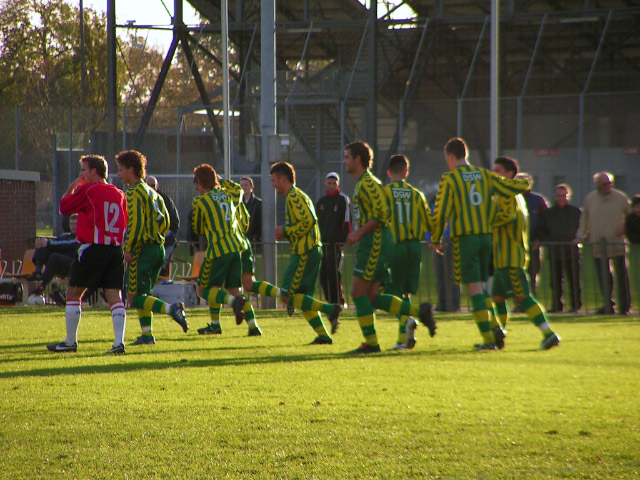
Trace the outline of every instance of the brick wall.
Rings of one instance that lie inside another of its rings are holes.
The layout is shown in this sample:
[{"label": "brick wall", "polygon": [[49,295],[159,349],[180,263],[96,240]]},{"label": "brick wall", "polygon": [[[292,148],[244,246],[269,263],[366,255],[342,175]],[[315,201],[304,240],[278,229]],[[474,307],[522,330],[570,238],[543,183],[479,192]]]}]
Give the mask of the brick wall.
[{"label": "brick wall", "polygon": [[34,181],[0,179],[0,246],[2,258],[6,260],[23,259],[24,249],[33,248],[36,231],[36,190]]}]

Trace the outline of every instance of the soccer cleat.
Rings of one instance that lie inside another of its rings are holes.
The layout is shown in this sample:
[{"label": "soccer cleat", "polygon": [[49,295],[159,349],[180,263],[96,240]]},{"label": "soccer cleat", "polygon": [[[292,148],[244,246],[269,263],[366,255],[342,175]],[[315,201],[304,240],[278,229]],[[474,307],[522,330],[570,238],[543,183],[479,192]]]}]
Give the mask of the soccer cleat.
[{"label": "soccer cleat", "polygon": [[173,320],[179,324],[182,328],[185,333],[188,331],[189,327],[188,321],[185,312],[184,307],[185,309],[184,303],[178,302],[171,305],[170,310],[170,314]]},{"label": "soccer cleat", "polygon": [[248,335],[246,336],[261,336],[262,334],[262,333],[259,327],[254,327],[256,328],[250,328],[248,331]]},{"label": "soccer cleat", "polygon": [[30,281],[41,281],[42,279],[42,274],[39,272],[33,272],[33,273],[26,277],[25,280]]},{"label": "soccer cleat", "polygon": [[58,289],[58,288],[54,287],[51,290],[50,295],[50,299],[54,301],[58,306],[62,306],[62,307],[66,306],[66,299],[62,292]]},{"label": "soccer cleat", "polygon": [[493,350],[497,350],[499,348],[494,344],[488,344],[485,343],[481,344],[475,344],[473,348],[477,351]]},{"label": "soccer cleat", "polygon": [[58,353],[71,352],[77,352],[77,343],[70,345],[64,342],[49,344],[47,344],[46,347],[50,352]]},{"label": "soccer cleat", "polygon": [[379,353],[381,350],[379,345],[370,345],[366,343],[362,343],[360,347],[356,349],[349,352],[347,353],[356,354]]},{"label": "soccer cleat", "polygon": [[200,335],[202,335],[221,334],[222,332],[220,325],[208,324],[206,327],[200,328],[197,330]]},{"label": "soccer cleat", "polygon": [[408,348],[406,344],[401,343],[397,343],[392,347],[391,346],[390,350],[407,350]]},{"label": "soccer cleat", "polygon": [[428,328],[431,337],[435,336],[437,327],[436,326],[436,322],[433,316],[432,311],[432,305],[427,302],[420,304],[420,313],[419,318],[420,322]]},{"label": "soccer cleat", "polygon": [[133,342],[129,345],[141,345],[154,344],[156,343],[155,338],[153,335],[149,336],[145,336],[143,335],[141,336],[140,336]]},{"label": "soccer cleat", "polygon": [[116,355],[125,354],[125,348],[124,344],[120,344],[116,346],[114,346],[109,350],[105,353],[111,355]]},{"label": "soccer cleat", "polygon": [[405,345],[406,349],[413,349],[416,343],[415,336],[415,330],[417,326],[416,320],[410,317],[406,323]]},{"label": "soccer cleat", "polygon": [[503,329],[499,326],[495,326],[497,327],[493,327],[493,331],[495,343],[497,349],[502,349],[506,346],[505,345],[506,330]]},{"label": "soccer cleat", "polygon": [[339,320],[339,316],[343,309],[341,305],[337,304],[334,304],[334,310],[328,317],[331,324],[331,333],[334,334],[338,329],[340,324]]},{"label": "soccer cleat", "polygon": [[295,310],[294,306],[290,305],[287,305],[286,308],[288,316],[292,317],[295,312]]},{"label": "soccer cleat", "polygon": [[548,350],[560,344],[561,338],[555,333],[551,333],[550,335],[543,340],[539,348],[539,350]]},{"label": "soccer cleat", "polygon": [[237,296],[233,302],[232,306],[235,316],[236,324],[239,325],[243,322],[244,318],[244,313],[243,308],[246,302],[245,296]]},{"label": "soccer cleat", "polygon": [[322,335],[318,335],[310,344],[311,345],[321,345],[325,344],[329,345],[333,343],[332,339],[330,337]]}]

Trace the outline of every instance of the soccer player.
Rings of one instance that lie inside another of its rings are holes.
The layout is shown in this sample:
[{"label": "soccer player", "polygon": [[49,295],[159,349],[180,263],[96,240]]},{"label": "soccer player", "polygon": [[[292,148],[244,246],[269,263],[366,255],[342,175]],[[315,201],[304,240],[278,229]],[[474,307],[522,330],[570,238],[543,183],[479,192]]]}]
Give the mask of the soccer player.
[{"label": "soccer player", "polygon": [[142,333],[131,345],[156,344],[152,329],[153,313],[169,314],[182,328],[185,334],[189,327],[182,302],[169,304],[151,295],[152,291],[165,262],[165,252],[164,248],[165,234],[169,231],[170,217],[162,197],[155,190],[145,183],[147,159],[143,154],[135,150],[120,152],[116,158],[118,166],[118,174],[123,183],[129,186],[126,193],[128,219],[124,247],[124,258],[128,265],[126,270],[127,304],[136,308]]},{"label": "soccer player", "polygon": [[91,155],[80,158],[81,174],[67,189],[60,202],[60,212],[64,215],[78,214],[78,219],[76,236],[80,245],[70,267],[69,286],[66,293],[65,317],[67,337],[61,342],[46,345],[48,350],[55,353],[77,351],[77,332],[81,317],[81,297],[88,288],[103,288],[110,307],[115,337],[114,345],[107,354],[124,354],[126,311],[121,295],[124,275],[124,259],[122,247],[127,221],[126,201],[124,193],[113,185],[107,184],[108,172],[108,164],[102,156]]},{"label": "soccer player", "polygon": [[494,195],[512,197],[528,189],[529,185],[526,179],[517,180],[507,179],[485,169],[472,166],[468,160],[468,146],[462,138],[452,138],[444,145],[444,157],[450,171],[442,175],[437,193],[433,218],[432,244],[440,251],[439,243],[446,226],[447,219],[450,219],[451,236],[454,255],[454,276],[458,284],[464,283],[471,301],[473,316],[482,337],[482,343],[475,346],[479,350],[496,350],[496,342],[500,343],[503,339],[503,331],[497,320],[494,326],[491,325],[493,302],[483,285],[488,280],[489,266],[492,249],[492,220],[495,210]]},{"label": "soccer player", "polygon": [[[230,180],[221,180],[221,187],[227,194],[232,202],[237,205],[236,212],[236,217],[238,230],[237,234],[245,244],[241,253],[241,283],[246,291],[250,291],[253,282],[254,264],[254,258],[251,243],[247,237],[247,233],[250,223],[250,216],[245,203],[241,200],[242,190],[242,186]],[[213,321],[205,327],[198,329],[198,333],[202,335],[215,334],[221,334],[221,327],[219,323],[220,303],[209,303],[210,317]],[[261,336],[262,334],[255,317],[255,312],[248,301],[243,308],[244,318],[248,326],[248,336]],[[236,317],[236,323],[239,324],[243,321]]]},{"label": "soccer player", "polygon": [[[520,193],[514,197],[498,197],[497,210],[493,223],[493,250],[495,270],[491,293],[496,304],[498,312],[505,325],[508,317],[505,298],[514,297],[521,309],[538,328],[542,331],[543,337],[539,350],[547,350],[560,344],[560,337],[550,329],[544,309],[531,293],[526,271],[529,255],[527,206],[523,197]],[[518,162],[510,157],[501,156],[494,161],[493,172],[512,180],[518,172]],[[498,348],[504,348],[504,336],[502,342],[497,344]]]},{"label": "soccer player", "polygon": [[[383,191],[390,207],[391,218],[390,227],[394,242],[393,251],[390,263],[391,282],[385,289],[385,293],[409,299],[411,295],[417,293],[422,258],[420,242],[426,232],[431,231],[430,222],[430,211],[423,193],[411,186],[406,180],[408,176],[410,163],[406,156],[397,154],[390,157],[387,173],[392,182],[385,186]],[[412,349],[415,345],[415,330],[417,323],[415,319],[407,316],[398,316],[399,323],[398,338],[393,350]]]},{"label": "soccer player", "polygon": [[351,353],[363,354],[381,352],[375,328],[374,308],[384,310],[394,315],[419,317],[420,321],[428,327],[431,337],[435,335],[436,325],[431,310],[431,304],[423,302],[420,306],[392,295],[380,294],[381,285],[389,282],[389,263],[393,248],[393,238],[389,229],[390,211],[380,180],[370,172],[373,160],[373,153],[370,146],[362,141],[345,145],[343,163],[346,171],[357,180],[353,196],[354,219],[359,227],[347,236],[347,244],[352,245],[358,243],[351,290],[351,295],[356,308],[356,314],[365,342]]},{"label": "soccer player", "polygon": [[241,253],[245,248],[245,239],[238,227],[236,211],[238,207],[239,195],[231,194],[221,186],[214,168],[208,164],[201,164],[194,169],[194,186],[199,195],[192,202],[193,214],[192,227],[196,234],[207,236],[208,244],[204,261],[199,274],[197,286],[197,294],[209,303],[210,311],[210,325],[198,330],[200,334],[222,334],[219,316],[221,304],[232,306],[237,324],[241,324],[248,312],[248,317],[254,318],[253,309],[251,305],[240,292],[241,282]]},{"label": "soccer player", "polygon": [[313,203],[307,195],[295,185],[295,168],[287,162],[279,162],[272,165],[270,172],[271,184],[278,194],[285,196],[285,225],[278,225],[275,230],[276,240],[289,240],[291,247],[291,256],[280,287],[262,281],[253,283],[251,292],[280,298],[283,303],[302,311],[305,318],[317,335],[311,344],[333,344],[332,339],[324,324],[321,313],[327,314],[332,325],[338,321],[338,316],[342,309],[341,305],[325,303],[313,298],[322,258],[322,244]]}]

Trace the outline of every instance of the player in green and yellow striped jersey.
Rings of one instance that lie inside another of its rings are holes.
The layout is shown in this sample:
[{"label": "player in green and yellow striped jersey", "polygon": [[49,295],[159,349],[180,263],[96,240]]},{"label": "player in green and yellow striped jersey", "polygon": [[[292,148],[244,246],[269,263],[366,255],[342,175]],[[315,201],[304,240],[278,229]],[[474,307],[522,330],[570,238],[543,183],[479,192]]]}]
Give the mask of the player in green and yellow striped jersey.
[{"label": "player in green and yellow striped jersey", "polygon": [[[390,263],[391,282],[385,289],[386,293],[407,299],[413,294],[417,294],[422,258],[420,242],[426,232],[431,231],[430,220],[430,212],[424,194],[406,182],[409,172],[409,161],[405,155],[393,155],[389,161],[387,173],[392,182],[385,186],[383,191],[390,207],[391,217],[390,227],[394,242],[393,252]],[[414,332],[417,325],[415,319],[405,316],[398,316],[399,326],[397,342],[393,349],[400,350],[413,348],[416,342]]]},{"label": "player in green and yellow striped jersey", "polygon": [[380,294],[380,288],[390,280],[388,269],[393,247],[393,238],[389,228],[391,215],[381,182],[370,171],[373,160],[373,153],[370,146],[363,142],[355,142],[345,146],[343,163],[346,171],[357,180],[353,196],[354,217],[359,227],[347,236],[347,244],[351,245],[358,244],[351,288],[351,295],[356,308],[356,314],[365,342],[357,349],[352,352],[365,354],[379,352],[380,348],[375,327],[375,318],[374,309],[382,309],[394,315],[415,316],[428,327],[431,336],[435,335],[436,326],[431,311],[431,305],[427,303],[417,305],[392,295]]},{"label": "player in green and yellow striped jersey", "polygon": [[[496,303],[498,311],[506,322],[507,317],[506,298],[513,297],[521,308],[535,325],[542,331],[543,337],[540,349],[545,350],[559,345],[561,338],[550,329],[545,311],[535,297],[530,293],[529,282],[526,271],[529,259],[528,224],[528,216],[526,204],[521,194],[510,198],[498,197],[498,207],[493,223],[493,246],[495,270],[492,291],[493,299]],[[493,171],[499,175],[511,179],[517,175],[518,171],[517,161],[509,157],[501,156],[494,161]]]},{"label": "player in green and yellow striped jersey", "polygon": [[[243,286],[247,283],[244,277],[248,274],[251,279],[253,272],[253,254],[251,249],[251,245],[245,235],[249,222],[249,216],[245,206],[241,200],[242,190],[239,184],[227,179],[220,180],[220,187],[225,191],[228,196],[228,201],[235,205],[236,226],[237,230],[235,237],[239,238],[242,244],[241,259],[241,283]],[[217,287],[210,290],[207,294],[207,300],[209,307],[210,319],[210,323],[204,327],[198,329],[198,333],[202,335],[217,334],[222,334],[222,329],[220,323],[220,317],[221,303],[217,301],[218,295],[224,302],[225,294],[216,289]],[[260,336],[262,333],[257,323],[254,310],[252,304],[246,300],[243,306],[244,319],[248,326],[248,336]],[[241,322],[237,316],[236,323]],[[250,288],[251,282],[248,283]]]},{"label": "player in green and yellow striped jersey", "polygon": [[164,313],[170,315],[182,328],[185,333],[188,329],[188,323],[182,302],[170,305],[151,295],[165,261],[164,244],[164,235],[169,229],[169,215],[163,200],[159,194],[145,183],[147,158],[135,149],[119,153],[116,159],[120,179],[129,187],[126,192],[128,222],[124,245],[124,257],[127,264],[127,303],[137,309],[142,333],[132,344],[137,345],[156,343],[152,328],[153,313]]},{"label": "player in green and yellow striped jersey", "polygon": [[492,317],[493,303],[483,284],[487,282],[492,248],[491,234],[493,218],[495,211],[494,195],[512,197],[528,189],[530,184],[525,180],[507,179],[487,170],[470,165],[468,161],[468,147],[462,138],[451,138],[444,147],[444,156],[450,171],[442,175],[437,193],[433,217],[432,243],[437,247],[449,218],[454,259],[454,276],[458,284],[464,283],[471,300],[473,315],[484,342],[475,347],[480,350],[496,349],[496,342],[501,342],[500,338],[496,339],[494,333],[500,337],[503,329],[497,322],[492,329],[491,321]]},{"label": "player in green and yellow striped jersey", "polygon": [[278,194],[286,196],[285,205],[285,224],[275,227],[275,240],[289,240],[291,247],[291,256],[280,287],[276,286],[264,281],[253,282],[251,291],[257,294],[280,298],[283,303],[301,310],[305,318],[317,335],[311,344],[332,344],[333,342],[324,324],[321,313],[327,314],[331,322],[337,322],[342,306],[325,303],[313,298],[322,258],[322,244],[313,203],[307,195],[295,185],[295,170],[288,162],[277,162],[270,169],[271,184]]},{"label": "player in green and yellow striped jersey", "polygon": [[200,334],[221,334],[219,319],[220,305],[226,304],[232,307],[238,326],[245,318],[245,312],[250,311],[250,317],[254,317],[252,307],[241,293],[241,252],[246,249],[246,240],[239,229],[236,211],[238,207],[239,195],[233,185],[227,184],[227,190],[221,186],[214,168],[208,164],[201,164],[194,169],[194,186],[199,195],[192,202],[193,211],[192,226],[194,232],[207,237],[208,245],[198,279],[197,290],[198,295],[209,303],[211,323],[205,327],[198,330]]}]

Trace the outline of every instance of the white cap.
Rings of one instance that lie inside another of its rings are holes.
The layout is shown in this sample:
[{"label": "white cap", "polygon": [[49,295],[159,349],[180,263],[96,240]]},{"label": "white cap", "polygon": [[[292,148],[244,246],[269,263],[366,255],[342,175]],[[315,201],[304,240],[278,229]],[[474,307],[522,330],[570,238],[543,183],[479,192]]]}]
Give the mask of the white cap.
[{"label": "white cap", "polygon": [[340,181],[340,178],[338,173],[334,172],[330,172],[326,175],[326,179],[333,178],[334,178],[339,181]]}]

